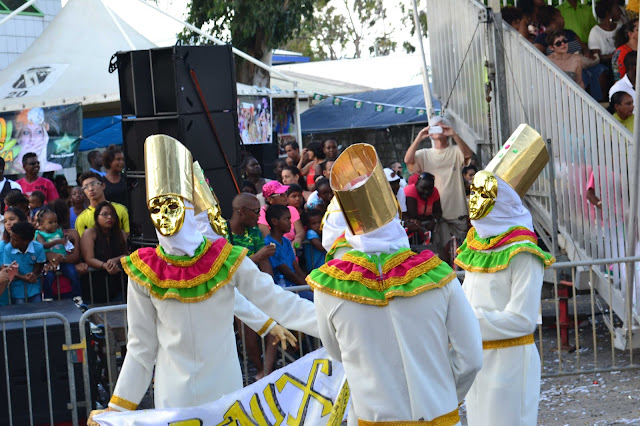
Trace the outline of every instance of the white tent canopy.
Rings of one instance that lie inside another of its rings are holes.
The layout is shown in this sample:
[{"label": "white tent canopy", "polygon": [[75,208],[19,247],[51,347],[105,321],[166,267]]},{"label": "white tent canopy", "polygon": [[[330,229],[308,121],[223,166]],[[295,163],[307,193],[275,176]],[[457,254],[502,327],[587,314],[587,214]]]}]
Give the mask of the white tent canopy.
[{"label": "white tent canopy", "polygon": [[5,69],[0,72],[0,111],[20,110],[26,108],[81,103],[84,110],[111,110],[116,114],[119,110],[119,95],[118,74],[108,72],[110,58],[116,51],[154,48],[155,45],[132,28],[110,10],[99,0],[70,0],[43,32],[26,51]]}]

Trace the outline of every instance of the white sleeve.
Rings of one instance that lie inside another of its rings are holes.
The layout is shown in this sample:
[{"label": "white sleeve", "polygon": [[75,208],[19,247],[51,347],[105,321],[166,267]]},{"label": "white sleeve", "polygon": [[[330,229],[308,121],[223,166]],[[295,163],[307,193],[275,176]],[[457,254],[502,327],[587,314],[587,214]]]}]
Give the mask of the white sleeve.
[{"label": "white sleeve", "polygon": [[488,310],[481,308],[474,308],[475,314],[478,319],[483,338],[486,341],[509,339],[525,336],[534,332],[536,327],[539,311],[544,268],[540,258],[528,253],[520,253],[513,258],[508,267],[511,271],[511,297],[503,310]]},{"label": "white sleeve", "polygon": [[450,346],[450,357],[451,367],[456,385],[458,403],[463,401],[474,380],[476,375],[482,366],[482,337],[480,333],[480,329],[472,308],[466,298],[459,281],[455,279],[446,286],[449,291],[449,298],[446,323]]},{"label": "white sleeve", "polygon": [[332,322],[333,315],[340,306],[332,307],[335,301],[333,296],[328,295],[320,291],[314,293],[314,300],[316,308],[318,327],[321,340],[328,354],[334,359],[341,362],[341,353],[338,341],[336,337],[336,330]]},{"label": "white sleeve", "polygon": [[315,309],[313,303],[300,297],[293,292],[284,290],[279,286],[275,284],[271,276],[260,271],[256,265],[250,259],[244,258],[238,268],[232,281],[241,293],[255,305],[285,328],[292,330],[296,330],[315,337],[319,337]]},{"label": "white sleeve", "polygon": [[134,410],[141,401],[149,386],[153,374],[158,346],[158,341],[156,331],[156,311],[147,289],[135,283],[129,278],[128,286],[127,305],[128,338],[127,347],[127,353],[112,397],[109,403],[110,407],[120,411],[127,410]]},{"label": "white sleeve", "polygon": [[234,315],[239,318],[242,322],[248,326],[262,337],[264,337],[276,324],[276,322],[268,316],[247,299],[235,288],[235,294]]},{"label": "white sleeve", "polygon": [[595,27],[591,29],[591,30],[588,37],[588,42],[587,44],[590,50],[600,50],[602,55],[602,46],[600,42],[600,38],[598,36],[596,28]]},{"label": "white sleeve", "polygon": [[400,187],[396,196],[397,199],[400,206],[401,212],[403,212],[403,213],[407,211],[406,200],[406,196],[402,187]]}]

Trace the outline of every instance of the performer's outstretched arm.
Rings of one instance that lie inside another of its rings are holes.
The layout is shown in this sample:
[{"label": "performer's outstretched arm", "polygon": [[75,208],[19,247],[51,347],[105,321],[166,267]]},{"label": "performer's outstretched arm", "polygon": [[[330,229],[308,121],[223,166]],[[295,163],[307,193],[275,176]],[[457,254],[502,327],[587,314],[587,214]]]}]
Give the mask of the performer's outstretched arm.
[{"label": "performer's outstretched arm", "polygon": [[511,295],[509,301],[503,310],[487,310],[480,308],[474,308],[475,314],[479,321],[482,336],[485,341],[509,339],[525,336],[535,331],[539,310],[544,268],[539,258],[527,253],[519,253],[511,261],[508,268],[512,271],[511,278]]},{"label": "performer's outstretched arm", "polygon": [[315,337],[319,337],[315,309],[313,303],[290,291],[285,291],[279,286],[275,284],[272,277],[260,271],[251,260],[244,258],[233,277],[232,282],[245,297],[281,325],[288,329],[297,330]]},{"label": "performer's outstretched arm", "polygon": [[456,389],[459,403],[463,401],[474,380],[476,375],[482,366],[482,339],[479,326],[473,311],[466,298],[458,279],[447,284],[447,288],[450,292],[446,323],[449,340],[451,345],[450,354],[451,366],[456,384]]},{"label": "performer's outstretched arm", "polygon": [[109,403],[109,407],[120,411],[125,410],[135,410],[150,384],[157,354],[158,342],[156,331],[156,310],[152,303],[147,289],[133,282],[129,278],[127,308],[128,334],[127,353],[112,397]]},{"label": "performer's outstretched arm", "polygon": [[235,293],[234,315],[254,331],[262,337],[266,336],[267,334],[277,323],[243,296],[237,289],[234,289]]}]

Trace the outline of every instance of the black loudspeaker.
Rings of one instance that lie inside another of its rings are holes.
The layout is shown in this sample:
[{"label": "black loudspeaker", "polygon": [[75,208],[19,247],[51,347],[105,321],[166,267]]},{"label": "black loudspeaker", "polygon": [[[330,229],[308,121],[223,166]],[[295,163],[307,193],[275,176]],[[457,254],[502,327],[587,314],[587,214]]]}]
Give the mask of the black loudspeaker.
[{"label": "black loudspeaker", "polygon": [[139,51],[117,52],[117,59],[121,100],[121,112],[123,116],[151,117],[163,115],[189,114],[205,112],[191,75],[191,69],[195,74],[209,111],[233,111],[237,110],[234,60],[230,44],[222,46],[177,46]]},{"label": "black loudspeaker", "polygon": [[[128,179],[131,234],[133,242],[141,245],[155,244],[157,238],[146,205],[146,193],[144,169],[144,140],[152,134],[166,134],[179,140],[191,151],[194,161],[198,160],[221,203],[224,216],[230,217],[232,199],[237,193],[232,177],[233,172],[239,184],[240,140],[238,126],[235,73],[231,46],[176,46],[167,48],[117,53],[120,88],[123,137]],[[206,111],[190,72],[195,74],[207,107]],[[211,116],[216,132],[212,128],[207,115]],[[225,161],[225,154],[231,169],[231,173]]]},{"label": "black loudspeaker", "polygon": [[[71,424],[71,412],[66,405],[70,402],[70,395],[66,352],[62,349],[65,342],[64,327],[59,320],[50,317],[46,321],[46,334],[42,319],[28,321],[24,324],[20,322],[3,323],[5,339],[0,339],[0,353],[7,354],[0,356],[0,369],[7,378],[0,381],[0,400],[4,401],[4,415],[0,416],[0,425],[15,425],[30,424],[29,397],[32,405],[33,424],[50,424],[50,414],[55,424]],[[63,315],[69,322],[71,331],[72,343],[80,342],[78,323],[82,313],[70,299],[66,300],[0,307],[0,316],[18,315],[48,312],[55,312]],[[73,367],[77,401],[84,401],[84,388],[81,363],[74,363]],[[83,408],[78,410],[78,416],[81,420],[86,416]],[[11,417],[7,408],[8,394],[11,399]],[[48,383],[50,383],[51,394],[49,396]],[[49,397],[51,398],[51,412],[49,408]],[[25,353],[25,334],[27,349]],[[45,354],[48,354],[48,366]]]}]

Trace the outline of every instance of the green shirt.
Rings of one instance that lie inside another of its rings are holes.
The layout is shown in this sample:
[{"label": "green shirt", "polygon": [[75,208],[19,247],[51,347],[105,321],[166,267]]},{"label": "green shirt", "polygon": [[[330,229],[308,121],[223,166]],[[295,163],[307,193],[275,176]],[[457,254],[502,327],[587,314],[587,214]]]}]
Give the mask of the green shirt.
[{"label": "green shirt", "polygon": [[630,115],[627,119],[623,120],[620,117],[616,112],[612,115],[621,123],[632,133],[633,133],[634,127],[634,114]]},{"label": "green shirt", "polygon": [[566,0],[556,8],[560,10],[565,22],[564,29],[569,29],[575,32],[581,40],[586,45],[591,29],[598,24],[593,14],[591,6],[586,4],[583,4],[578,0],[575,10]]},{"label": "green shirt", "polygon": [[244,247],[248,249],[247,256],[251,256],[265,246],[264,238],[257,226],[249,228],[246,228],[244,235],[237,235],[232,232],[228,220],[227,222],[227,226],[229,237],[229,241],[232,245]]}]

